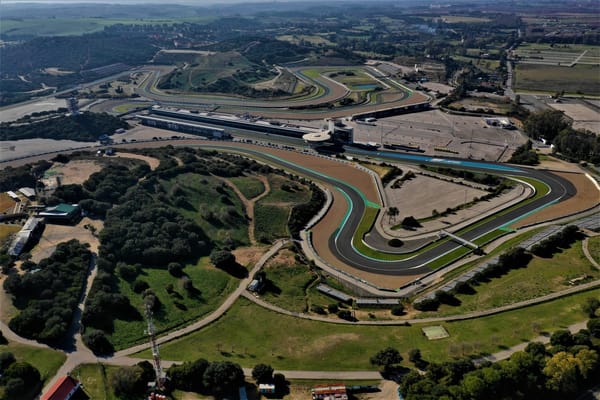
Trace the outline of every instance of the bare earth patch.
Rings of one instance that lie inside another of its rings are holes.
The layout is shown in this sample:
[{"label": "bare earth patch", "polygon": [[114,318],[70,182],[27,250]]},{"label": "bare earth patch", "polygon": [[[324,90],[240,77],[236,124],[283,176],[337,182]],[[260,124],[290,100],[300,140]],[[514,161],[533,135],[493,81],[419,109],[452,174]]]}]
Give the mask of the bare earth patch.
[{"label": "bare earth patch", "polygon": [[264,254],[264,247],[252,246],[254,247],[245,247],[236,249],[231,252],[235,255],[236,260],[238,263],[247,267],[254,266],[258,261]]},{"label": "bare earth patch", "polygon": [[513,224],[512,228],[517,228],[549,220],[558,218],[586,210],[599,204],[600,198],[600,193],[593,183],[583,174],[579,173],[559,172],[554,172],[555,174],[568,180],[574,185],[577,191],[576,195],[566,201],[555,204],[539,211]]},{"label": "bare earth patch", "polygon": [[75,160],[69,162],[66,164],[58,163],[54,163],[50,169],[56,176],[60,176],[60,180],[62,185],[71,184],[83,184],[93,173],[98,172],[102,169],[102,166],[94,160]]},{"label": "bare earth patch", "polygon": [[150,167],[151,170],[155,170],[160,164],[160,160],[156,158],[137,154],[129,153],[118,152],[115,156],[118,157],[128,158],[141,160],[146,162]]},{"label": "bare earth patch", "polygon": [[418,219],[431,216],[434,209],[441,213],[448,208],[452,208],[465,203],[472,201],[474,197],[480,197],[488,194],[488,192],[459,184],[447,182],[442,180],[426,176],[417,175],[417,177],[413,179],[405,181],[400,189],[393,189],[388,185],[385,190],[390,206],[394,206],[398,207],[400,214],[397,221],[401,221],[404,217],[413,216]]},{"label": "bare earth patch", "polygon": [[76,226],[64,225],[56,225],[50,224],[46,225],[42,236],[38,244],[31,250],[32,260],[36,263],[51,255],[59,243],[66,242],[72,239],[77,239],[82,243],[86,243],[90,244],[90,250],[94,252],[98,251],[99,242],[98,238],[93,235],[89,229],[84,228],[85,225],[91,225],[96,228],[96,232],[100,232],[103,228],[103,221],[99,220],[92,220],[86,217],[81,220]]}]

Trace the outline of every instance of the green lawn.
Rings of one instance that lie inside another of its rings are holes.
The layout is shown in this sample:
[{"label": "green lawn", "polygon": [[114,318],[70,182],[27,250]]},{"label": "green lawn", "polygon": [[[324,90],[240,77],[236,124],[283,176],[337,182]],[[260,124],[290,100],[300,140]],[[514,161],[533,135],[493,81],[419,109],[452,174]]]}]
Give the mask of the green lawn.
[{"label": "green lawn", "polygon": [[264,184],[259,180],[255,177],[251,176],[245,176],[241,177],[234,177],[229,179],[240,191],[248,200],[252,199],[262,194],[265,190]]},{"label": "green lawn", "polygon": [[423,317],[441,315],[455,315],[473,311],[488,309],[531,299],[572,287],[567,281],[586,275],[594,279],[600,279],[600,272],[592,266],[582,252],[581,241],[577,241],[569,248],[549,259],[542,258],[535,256],[525,268],[515,269],[498,278],[493,278],[489,282],[481,283],[473,287],[476,293],[468,295],[460,294],[456,296],[462,303],[460,306],[454,307],[442,305],[437,313],[424,313]]},{"label": "green lawn", "polygon": [[594,237],[590,237],[588,240],[588,249],[592,257],[598,262],[600,262],[600,236],[596,236]]},{"label": "green lawn", "polygon": [[18,361],[24,361],[29,363],[38,369],[41,375],[42,381],[46,382],[55,375],[57,371],[67,358],[63,352],[54,350],[29,346],[13,342],[9,342],[9,344],[0,346],[0,352],[11,352]]},{"label": "green lawn", "polygon": [[[423,325],[382,327],[370,326],[351,326],[318,322],[281,315],[261,308],[245,299],[241,299],[219,320],[200,331],[161,346],[161,356],[166,360],[191,360],[201,357],[211,360],[229,360],[250,368],[259,362],[270,364],[276,369],[317,370],[373,370],[368,359],[377,351],[387,346],[397,347],[406,358],[406,352],[413,348],[420,348],[425,360],[436,361],[448,360],[451,355],[490,353],[538,336],[532,328],[532,323],[536,322],[536,330],[553,331],[585,319],[580,304],[591,295],[600,295],[600,290],[593,290],[539,305],[478,319],[441,324],[450,332],[450,338],[437,341],[427,341],[421,331]],[[144,351],[136,356],[150,357],[150,351]]]},{"label": "green lawn", "polygon": [[275,240],[275,239],[289,236],[287,225],[291,207],[285,207],[273,205],[267,205],[257,204],[254,209],[255,221],[255,236],[258,241],[265,243],[269,243]]},{"label": "green lawn", "polygon": [[288,310],[298,312],[305,312],[307,309],[307,295],[304,290],[316,280],[316,273],[310,271],[308,266],[298,263],[294,260],[293,253],[288,250],[280,251],[280,256],[274,259],[267,264],[263,270],[267,273],[267,278],[272,284],[262,296],[264,300]]},{"label": "green lawn", "polygon": [[[237,286],[239,281],[223,271],[210,266],[209,258],[205,257],[200,259],[197,265],[189,265],[184,268],[184,273],[192,280],[196,293],[188,294],[183,287],[183,280],[172,276],[166,269],[145,269],[138,279],[146,281],[157,296],[162,306],[154,315],[154,323],[158,334],[171,330],[176,327],[190,323],[211,312],[219,306],[222,302]],[[132,321],[115,320],[115,330],[111,337],[111,341],[117,350],[148,340],[144,333],[146,329],[146,322],[144,318]],[[120,279],[120,292],[128,297],[135,308],[143,315],[143,296],[134,292],[130,283]],[[170,294],[165,290],[168,284],[172,284],[177,294]]]},{"label": "green lawn", "polygon": [[71,375],[79,380],[83,385],[84,390],[91,400],[117,400],[119,399],[113,392],[110,384],[111,374],[119,368],[115,366],[110,366],[99,363],[97,364],[84,364],[77,367],[72,371]]},{"label": "green lawn", "polygon": [[270,192],[255,204],[255,236],[259,241],[266,242],[270,242],[278,238],[289,236],[287,225],[291,209],[296,205],[310,201],[311,194],[307,186],[283,176],[275,174],[270,174],[267,176],[270,187]]}]

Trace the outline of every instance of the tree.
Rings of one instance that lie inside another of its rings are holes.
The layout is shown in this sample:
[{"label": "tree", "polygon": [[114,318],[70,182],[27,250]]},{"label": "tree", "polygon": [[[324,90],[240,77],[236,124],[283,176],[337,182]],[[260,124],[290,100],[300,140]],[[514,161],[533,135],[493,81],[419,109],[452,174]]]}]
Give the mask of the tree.
[{"label": "tree", "polygon": [[244,374],[242,368],[237,364],[227,361],[222,362],[214,362],[209,365],[203,376],[203,382],[206,388],[214,394],[219,395],[237,391],[244,381]]},{"label": "tree", "polygon": [[562,346],[567,348],[573,345],[573,337],[570,331],[566,330],[559,330],[554,332],[551,336],[550,341],[551,346]]},{"label": "tree", "polygon": [[252,371],[252,376],[254,380],[258,383],[267,383],[272,381],[274,369],[270,365],[262,364],[257,364]]},{"label": "tree", "polygon": [[412,349],[408,351],[409,361],[413,362],[414,363],[423,358],[419,349]]},{"label": "tree", "polygon": [[400,363],[403,359],[398,350],[392,347],[388,347],[381,350],[373,356],[371,357],[370,362],[372,365],[383,366],[384,370],[388,370],[394,365]]},{"label": "tree", "polygon": [[600,318],[593,318],[587,321],[587,328],[592,336],[596,338],[600,338]]},{"label": "tree", "polygon": [[147,386],[147,382],[144,381],[144,370],[138,366],[131,367],[122,367],[115,371],[114,372],[111,377],[112,386],[115,394],[119,396],[133,398],[138,397],[143,394]]},{"label": "tree", "polygon": [[404,307],[402,304],[398,304],[394,306],[393,306],[391,310],[391,314],[397,316],[403,315],[405,310],[404,311]]},{"label": "tree", "polygon": [[387,222],[391,222],[393,220],[395,221],[396,218],[399,214],[399,209],[396,207],[389,207],[387,211],[387,214],[389,218],[389,221]]},{"label": "tree", "polygon": [[203,383],[204,374],[210,364],[206,359],[199,359],[192,362],[186,362],[180,365],[174,365],[169,368],[168,375],[174,388],[187,391],[202,392],[206,389]]},{"label": "tree", "polygon": [[412,216],[408,216],[406,217],[405,217],[401,223],[401,224],[403,227],[414,228],[420,227],[422,225]]},{"label": "tree", "polygon": [[16,361],[15,357],[14,356],[11,352],[4,352],[0,353],[0,371],[4,371],[5,370],[12,364]]},{"label": "tree", "polygon": [[236,263],[235,257],[230,251],[222,250],[218,250],[213,252],[212,252],[210,256],[210,260],[213,265],[218,268],[224,268],[228,267]]},{"label": "tree", "polygon": [[86,345],[94,354],[99,355],[104,355],[111,354],[115,351],[110,341],[106,337],[103,331],[99,330],[90,330],[83,335],[83,340]]},{"label": "tree", "polygon": [[588,298],[587,298],[582,306],[583,311],[587,314],[588,314],[589,318],[593,318],[596,316],[596,312],[600,307],[600,299],[594,297],[590,297]]},{"label": "tree", "polygon": [[579,383],[579,362],[576,357],[569,353],[562,351],[557,353],[547,361],[546,366],[543,370],[544,374],[548,376],[547,385],[548,389],[564,393],[574,394],[578,391]]},{"label": "tree", "polygon": [[168,264],[168,271],[172,276],[177,277],[181,277],[183,272],[181,264],[176,262],[172,262]]}]

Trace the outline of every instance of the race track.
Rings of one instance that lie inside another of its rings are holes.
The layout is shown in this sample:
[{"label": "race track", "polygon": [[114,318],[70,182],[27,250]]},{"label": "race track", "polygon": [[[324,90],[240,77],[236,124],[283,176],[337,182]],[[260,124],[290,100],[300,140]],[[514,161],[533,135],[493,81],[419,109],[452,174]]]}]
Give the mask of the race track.
[{"label": "race track", "polygon": [[[368,204],[364,195],[356,188],[350,184],[280,157],[271,154],[267,151],[260,151],[253,146],[236,143],[216,143],[203,140],[174,141],[170,144],[189,145],[220,150],[237,152],[268,161],[285,168],[290,171],[324,183],[343,193],[350,205],[345,217],[336,231],[329,239],[328,245],[334,256],[347,265],[360,270],[383,275],[400,276],[422,275],[433,271],[427,264],[442,256],[463,246],[453,240],[442,241],[436,246],[403,260],[390,261],[370,258],[362,254],[355,249],[352,242]],[[504,227],[534,212],[552,204],[566,200],[576,194],[576,189],[570,182],[563,178],[546,171],[489,162],[484,162],[382,151],[378,152],[367,152],[352,148],[348,148],[346,153],[360,155],[368,154],[372,158],[380,158],[387,161],[398,161],[437,165],[452,166],[477,171],[513,177],[529,177],[545,183],[550,188],[546,195],[524,204],[496,217],[477,224],[471,229],[460,235],[464,239],[471,241],[490,232]],[[2,163],[3,166],[11,165],[15,166],[38,160],[52,158],[57,152],[37,156],[27,157]],[[137,148],[163,146],[170,142],[138,142],[111,146],[117,148]],[[369,235],[379,235],[374,229]],[[385,246],[381,246],[380,251],[386,252]]]},{"label": "race track", "polygon": [[[367,206],[365,196],[350,184],[274,156],[245,148],[237,148],[238,151],[263,158],[271,158],[278,164],[283,164],[286,168],[330,185],[344,193],[350,204],[346,217],[337,231],[329,240],[329,248],[336,257],[344,263],[360,270],[383,275],[420,275],[433,271],[427,264],[438,258],[462,246],[463,245],[451,240],[445,241],[429,250],[420,253],[408,259],[393,261],[381,260],[367,257],[356,250],[352,243],[354,235],[357,230]],[[576,194],[576,190],[570,182],[547,171],[511,166],[495,163],[414,155],[381,151],[383,152],[367,152],[372,157],[376,157],[435,165],[451,165],[475,171],[500,174],[517,178],[522,177],[534,178],[546,184],[550,190],[546,195],[490,220],[477,225],[460,236],[465,239],[471,241],[487,233],[506,226],[515,221],[549,205],[565,200]],[[226,149],[232,147],[207,145],[201,147],[214,147]],[[347,149],[351,152],[357,152],[357,149]],[[377,235],[374,229],[370,234]],[[380,248],[383,253],[386,248]]]}]

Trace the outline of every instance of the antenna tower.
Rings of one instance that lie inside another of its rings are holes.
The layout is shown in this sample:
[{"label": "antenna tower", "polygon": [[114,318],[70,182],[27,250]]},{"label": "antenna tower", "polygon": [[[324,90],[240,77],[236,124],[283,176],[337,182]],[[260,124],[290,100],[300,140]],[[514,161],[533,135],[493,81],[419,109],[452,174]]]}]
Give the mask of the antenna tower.
[{"label": "antenna tower", "polygon": [[153,324],[151,304],[147,303],[145,305],[145,314],[147,321],[147,331],[150,341],[152,351],[154,367],[156,376],[156,385],[157,389],[162,390],[164,389],[165,375],[162,369],[161,362],[158,345],[156,341],[154,324]]}]

